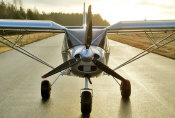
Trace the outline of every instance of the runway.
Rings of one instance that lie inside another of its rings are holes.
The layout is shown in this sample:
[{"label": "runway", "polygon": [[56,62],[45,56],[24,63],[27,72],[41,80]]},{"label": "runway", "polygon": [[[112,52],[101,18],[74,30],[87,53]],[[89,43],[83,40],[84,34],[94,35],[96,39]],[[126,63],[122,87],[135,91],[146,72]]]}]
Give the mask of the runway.
[{"label": "runway", "polygon": [[[127,103],[121,99],[120,90],[118,85],[111,76],[104,76],[97,78],[91,78],[93,84],[88,86],[94,91],[93,98],[92,111],[90,116],[82,116],[80,108],[80,89],[84,87],[84,79],[70,76],[61,76],[54,85],[51,92],[51,98],[47,101],[43,101],[40,94],[41,76],[51,70],[51,69],[13,50],[0,54],[0,118],[85,118],[150,118],[175,118],[175,60],[154,54],[150,54],[116,71],[116,72],[120,74],[125,78],[131,80],[132,91],[130,99]],[[55,67],[62,63],[61,49],[64,35],[60,34],[61,35],[54,36],[47,39],[30,44],[24,47],[27,50],[31,52]],[[114,68],[121,64],[123,62],[141,52],[142,50],[135,48],[116,42],[110,40],[109,44],[110,44],[111,53],[109,63],[109,67]],[[58,74],[49,78],[52,82],[57,76]]]}]

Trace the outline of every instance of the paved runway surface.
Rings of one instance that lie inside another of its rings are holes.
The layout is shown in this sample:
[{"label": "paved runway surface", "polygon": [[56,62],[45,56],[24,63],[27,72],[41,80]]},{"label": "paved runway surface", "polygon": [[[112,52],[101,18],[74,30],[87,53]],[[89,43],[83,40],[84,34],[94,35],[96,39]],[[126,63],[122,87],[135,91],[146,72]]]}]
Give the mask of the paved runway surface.
[{"label": "paved runway surface", "polygon": [[[84,79],[70,76],[62,76],[52,88],[52,94],[50,99],[46,102],[42,101],[40,93],[41,76],[51,69],[17,52],[15,50],[0,54],[0,118],[85,118],[89,117],[92,118],[175,118],[175,60],[170,59],[155,54],[151,54],[116,71],[126,78],[130,80],[132,85],[132,93],[129,101],[125,103],[121,98],[119,87],[115,81],[109,76],[105,76],[97,78],[92,78],[93,84],[89,86],[94,90],[92,111],[90,116],[82,116],[80,109],[80,89],[84,87]],[[61,46],[63,38],[63,34],[62,34],[25,46],[25,48],[49,63],[52,65],[56,66],[62,63],[61,50]],[[122,44],[110,40],[111,50],[111,54],[109,62],[109,67],[114,68],[141,51],[141,50]],[[56,78],[57,74],[49,78],[52,82]]]}]

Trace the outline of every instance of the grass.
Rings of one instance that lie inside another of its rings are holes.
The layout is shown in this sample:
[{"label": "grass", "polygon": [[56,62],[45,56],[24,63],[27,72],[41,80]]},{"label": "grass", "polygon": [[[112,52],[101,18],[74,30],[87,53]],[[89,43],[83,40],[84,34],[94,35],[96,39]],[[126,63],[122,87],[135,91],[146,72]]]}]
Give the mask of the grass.
[{"label": "grass", "polygon": [[[13,42],[19,44],[17,45],[23,46],[37,41],[50,37],[56,35],[56,33],[31,33],[33,34],[28,34],[24,35],[24,37],[20,40],[16,40],[19,35],[7,36],[4,37],[6,38]],[[0,53],[2,53],[10,50],[12,49],[8,47],[1,43],[0,44]],[[7,44],[7,41],[5,41],[1,38],[0,37],[0,41],[6,42]]]},{"label": "grass", "polygon": [[[138,48],[142,49],[146,49],[147,48],[153,44],[153,42],[149,40],[146,36],[146,34],[142,33],[129,33],[127,34],[108,34],[108,38],[112,40],[118,41],[118,42],[122,43]],[[175,59],[175,42],[173,42],[169,44],[164,47],[161,48],[155,51],[154,52],[154,53],[164,56],[174,59]],[[170,34],[171,33],[152,33],[154,34],[149,33],[149,35],[154,37],[153,40],[156,42],[164,38]],[[169,40],[172,40],[172,38],[175,38],[174,34]]]}]

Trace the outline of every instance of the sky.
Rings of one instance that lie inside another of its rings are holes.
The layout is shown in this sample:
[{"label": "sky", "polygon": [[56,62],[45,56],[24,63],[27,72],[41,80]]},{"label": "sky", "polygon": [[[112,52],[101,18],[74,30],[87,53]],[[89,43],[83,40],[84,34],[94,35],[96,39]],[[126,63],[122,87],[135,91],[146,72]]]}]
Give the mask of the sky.
[{"label": "sky", "polygon": [[[112,24],[116,23],[120,21],[139,20],[158,20],[175,19],[175,0],[23,0],[23,5],[25,9],[30,8],[37,8],[40,12],[45,11],[46,13],[50,12],[54,12],[77,13],[82,13],[83,11],[83,4],[85,1],[86,5],[86,12],[88,8],[88,5],[92,4],[92,13],[97,14],[95,13],[99,13],[101,16]],[[14,1],[12,0],[3,0],[9,2]]]}]

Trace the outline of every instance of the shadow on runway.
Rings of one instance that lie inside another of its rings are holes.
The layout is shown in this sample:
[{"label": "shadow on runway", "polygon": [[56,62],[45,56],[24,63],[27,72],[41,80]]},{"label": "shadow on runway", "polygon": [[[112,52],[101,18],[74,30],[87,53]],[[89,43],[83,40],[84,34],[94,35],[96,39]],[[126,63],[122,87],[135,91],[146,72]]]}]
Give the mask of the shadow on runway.
[{"label": "shadow on runway", "polygon": [[132,118],[132,109],[130,99],[126,100],[125,100],[121,98],[120,104],[119,115],[118,113],[118,118]]},{"label": "shadow on runway", "polygon": [[41,99],[41,103],[43,104],[47,104],[49,100],[50,99]]},{"label": "shadow on runway", "polygon": [[47,109],[51,106],[51,102],[52,103],[50,99],[41,99],[41,105],[40,103],[41,108]]},{"label": "shadow on runway", "polygon": [[86,115],[82,114],[80,117],[81,118],[90,118],[90,114]]}]

